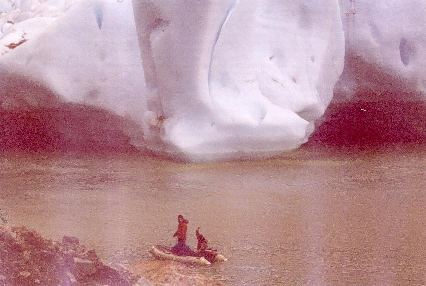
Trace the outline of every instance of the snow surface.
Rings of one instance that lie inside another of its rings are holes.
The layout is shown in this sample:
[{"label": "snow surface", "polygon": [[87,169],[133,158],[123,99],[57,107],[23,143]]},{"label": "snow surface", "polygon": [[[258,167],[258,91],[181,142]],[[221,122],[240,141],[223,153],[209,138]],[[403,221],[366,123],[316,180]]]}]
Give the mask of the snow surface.
[{"label": "snow surface", "polygon": [[36,37],[40,34],[44,32],[47,27],[59,17],[62,16],[75,1],[75,0],[7,0],[0,0],[0,55],[4,55],[11,50],[5,45],[16,44]]},{"label": "snow surface", "polygon": [[[100,107],[135,121],[144,132],[144,140],[135,139],[134,144],[154,151],[193,160],[225,159],[268,156],[296,148],[306,141],[313,130],[315,120],[321,117],[332,97],[334,88],[343,69],[346,37],[347,50],[408,83],[413,90],[425,94],[426,82],[426,43],[425,16],[426,2],[419,0],[402,1],[394,0],[335,0],[323,1],[301,0],[219,0],[209,1],[187,0],[118,0],[0,0],[0,85],[8,83],[2,82],[1,73],[24,75],[53,90],[62,102],[85,104]],[[357,78],[357,74],[348,74],[344,80],[348,86]],[[34,98],[29,104],[43,105],[43,98]],[[3,98],[1,108],[10,108],[14,105]],[[351,86],[350,92],[355,92],[356,86]]]}]

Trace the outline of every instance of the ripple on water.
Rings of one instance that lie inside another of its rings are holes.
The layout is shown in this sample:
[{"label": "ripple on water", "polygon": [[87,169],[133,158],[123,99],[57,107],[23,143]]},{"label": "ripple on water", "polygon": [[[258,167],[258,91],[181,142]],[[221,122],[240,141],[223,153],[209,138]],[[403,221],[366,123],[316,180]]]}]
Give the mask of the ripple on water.
[{"label": "ripple on water", "polygon": [[136,263],[131,267],[132,271],[137,274],[142,276],[144,280],[145,280],[156,285],[190,285],[199,286],[203,285],[208,286],[221,286],[226,284],[222,277],[200,273],[196,267],[191,266],[177,262],[172,261],[154,260],[149,260]]}]

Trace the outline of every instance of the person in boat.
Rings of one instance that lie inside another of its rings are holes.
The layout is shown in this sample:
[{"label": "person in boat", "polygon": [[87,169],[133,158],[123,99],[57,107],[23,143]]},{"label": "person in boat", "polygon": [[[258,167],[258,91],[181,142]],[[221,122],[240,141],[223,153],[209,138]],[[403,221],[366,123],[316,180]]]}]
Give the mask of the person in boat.
[{"label": "person in boat", "polygon": [[203,253],[207,250],[208,246],[208,241],[200,232],[200,228],[199,226],[196,230],[197,246],[197,253]]},{"label": "person in boat", "polygon": [[174,233],[173,237],[177,237],[177,245],[173,246],[171,250],[174,254],[182,256],[187,255],[192,255],[193,252],[186,244],[187,226],[189,222],[189,221],[185,219],[182,215],[178,215],[178,228],[176,232]]},{"label": "person in boat", "polygon": [[197,249],[196,254],[195,256],[202,257],[206,258],[211,263],[215,261],[217,255],[217,251],[208,247],[208,241],[200,232],[200,228],[199,226],[196,230],[197,245]]}]

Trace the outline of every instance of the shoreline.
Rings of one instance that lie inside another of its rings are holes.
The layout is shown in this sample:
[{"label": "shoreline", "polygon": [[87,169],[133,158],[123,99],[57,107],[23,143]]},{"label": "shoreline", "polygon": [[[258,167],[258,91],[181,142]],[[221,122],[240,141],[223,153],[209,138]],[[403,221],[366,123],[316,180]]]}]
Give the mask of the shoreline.
[{"label": "shoreline", "polygon": [[0,285],[82,285],[137,285],[137,282],[140,277],[132,273],[124,267],[114,267],[103,261],[99,257],[94,249],[89,249],[80,243],[79,239],[71,236],[64,236],[60,242],[44,238],[36,231],[23,226],[0,226]]}]

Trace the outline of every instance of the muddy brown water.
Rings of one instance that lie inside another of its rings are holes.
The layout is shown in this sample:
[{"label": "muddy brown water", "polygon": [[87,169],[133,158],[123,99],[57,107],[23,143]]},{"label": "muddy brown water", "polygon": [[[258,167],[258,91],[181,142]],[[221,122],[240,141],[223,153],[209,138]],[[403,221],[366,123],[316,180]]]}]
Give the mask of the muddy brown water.
[{"label": "muddy brown water", "polygon": [[[77,236],[85,244],[96,249],[103,259],[131,265],[136,264],[145,265],[155,283],[163,283],[160,272],[170,271],[169,275],[180,275],[180,282],[189,279],[229,285],[425,285],[426,278],[426,151],[392,152],[307,159],[302,156],[263,161],[199,164],[181,164],[166,161],[127,156],[91,157],[77,156],[3,155],[0,160],[0,208],[6,213],[11,224],[28,226],[53,239],[66,235]],[[228,262],[208,267],[190,267],[174,270],[169,268],[187,267],[163,262],[154,262],[147,252],[153,244],[173,245],[176,217],[180,212],[189,219],[189,244],[195,245],[194,229],[199,226],[211,244],[229,258]]]}]

